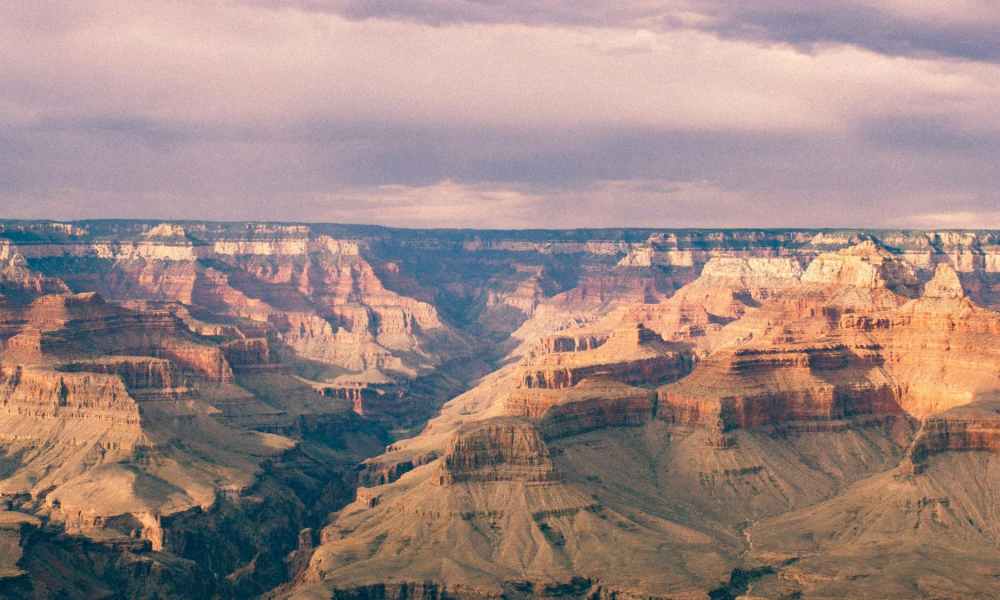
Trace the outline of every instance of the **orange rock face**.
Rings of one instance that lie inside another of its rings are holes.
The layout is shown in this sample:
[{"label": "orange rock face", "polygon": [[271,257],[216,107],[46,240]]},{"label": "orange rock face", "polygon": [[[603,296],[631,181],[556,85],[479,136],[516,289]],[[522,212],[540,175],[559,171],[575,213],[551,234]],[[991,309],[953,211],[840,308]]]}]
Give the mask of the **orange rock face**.
[{"label": "orange rock face", "polygon": [[175,366],[168,360],[149,357],[129,357],[110,356],[103,358],[65,364],[61,366],[60,370],[70,372],[84,372],[101,373],[119,376],[130,391],[147,390],[165,390],[181,386]]},{"label": "orange rock face", "polygon": [[528,418],[538,423],[538,427],[547,440],[602,428],[641,425],[652,419],[655,403],[655,394],[653,390],[638,388],[605,379],[583,381],[571,389],[539,389],[523,388],[513,391],[505,404],[505,412],[510,415]]},{"label": "orange rock face", "polygon": [[877,347],[851,347],[843,344],[744,349],[714,356],[704,362],[691,377],[676,385],[660,388],[658,417],[672,423],[719,427],[722,431],[781,425],[788,422],[833,420],[865,415],[897,415],[902,413],[894,386],[881,371]]},{"label": "orange rock face", "polygon": [[[953,578],[934,561],[966,544],[999,561],[995,494],[1000,436],[994,397],[1000,389],[1000,238],[993,232],[717,231],[431,232],[329,225],[0,222],[0,495],[0,524],[14,509],[31,513],[50,535],[82,536],[117,553],[103,565],[139,564],[151,574],[190,564],[218,597],[274,596],[369,597],[411,593],[465,597],[703,598],[708,597],[867,597],[917,590],[929,597],[990,597],[961,581],[992,570],[979,564]],[[899,583],[882,576],[907,560],[892,544],[917,538],[921,572]],[[47,555],[16,538],[17,567],[41,564]],[[773,520],[785,517],[779,538],[767,539]],[[824,555],[824,543],[858,539]],[[879,550],[862,560],[849,559],[858,548]]]},{"label": "orange rock face", "polygon": [[923,423],[909,450],[907,458],[912,472],[919,473],[925,468],[926,464],[934,455],[955,451],[977,451],[1000,452],[1000,402],[994,395],[928,418]]},{"label": "orange rock face", "polygon": [[545,443],[537,429],[529,423],[512,419],[500,419],[479,424],[458,432],[450,444],[442,459],[440,483],[446,485],[468,482],[509,481],[542,482],[555,481],[557,477]]},{"label": "orange rock face", "polygon": [[125,436],[136,434],[139,420],[138,408],[120,378],[114,376],[82,373],[61,373],[21,367],[1,367],[0,372],[0,392],[6,417],[19,417],[92,419],[96,422],[103,422],[122,427]]},{"label": "orange rock face", "polygon": [[[632,381],[650,383],[677,379],[690,371],[691,357],[682,347],[675,347],[665,343],[658,335],[638,324],[614,331],[602,341],[600,337],[592,334],[582,334],[582,341],[562,335],[544,340],[537,354],[528,359],[522,369],[521,386],[528,388],[558,389],[570,387],[587,378],[607,378],[628,382]],[[565,351],[560,348],[574,348]]]}]

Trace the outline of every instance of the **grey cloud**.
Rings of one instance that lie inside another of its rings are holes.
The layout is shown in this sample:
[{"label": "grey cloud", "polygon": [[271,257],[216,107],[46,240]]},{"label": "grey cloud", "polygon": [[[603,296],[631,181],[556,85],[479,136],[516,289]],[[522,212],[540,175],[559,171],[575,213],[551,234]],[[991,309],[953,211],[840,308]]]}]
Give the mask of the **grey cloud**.
[{"label": "grey cloud", "polygon": [[955,118],[949,115],[929,116],[900,115],[896,116],[865,120],[858,125],[858,129],[868,142],[881,147],[931,150],[941,153],[955,153],[997,155],[1000,151],[1000,132],[975,130],[956,122]]},{"label": "grey cloud", "polygon": [[903,11],[850,0],[756,0],[752,2],[732,2],[724,0],[676,0],[664,2],[637,0],[618,2],[543,0],[486,2],[475,0],[416,0],[405,2],[390,0],[298,0],[292,3],[276,3],[269,0],[245,0],[257,6],[295,6],[301,9],[336,13],[346,18],[360,20],[372,18],[411,21],[437,26],[461,23],[507,24],[642,28],[657,30],[697,29],[728,38],[767,43],[787,43],[807,51],[829,44],[849,44],[883,54],[905,56],[934,56],[981,61],[997,61],[1000,57],[1000,39],[996,34],[1000,16],[1000,6],[995,7],[991,19],[982,21],[931,19]]},{"label": "grey cloud", "polygon": [[[12,161],[0,161],[4,215],[16,217],[130,217],[371,221],[395,225],[528,226],[540,220],[551,226],[731,225],[842,226],[892,225],[912,215],[939,213],[944,209],[969,213],[996,211],[995,189],[1000,185],[991,150],[971,154],[942,147],[937,137],[922,138],[919,124],[908,135],[891,122],[871,122],[857,136],[822,138],[804,135],[626,128],[525,132],[451,126],[425,127],[385,124],[378,128],[331,122],[303,122],[283,130],[251,131],[212,129],[200,137],[198,127],[145,121],[86,119],[0,135],[0,156],[20,156]],[[435,204],[441,181],[455,181],[448,191],[454,204]],[[170,131],[168,144],[148,143],[162,131]],[[623,182],[606,188],[607,181]]]},{"label": "grey cloud", "polygon": [[[976,23],[961,23],[920,19],[904,14],[897,14],[880,8],[839,1],[825,1],[793,4],[780,2],[728,3],[732,8],[724,9],[719,6],[713,11],[720,17],[709,29],[725,37],[787,43],[808,49],[825,44],[849,44],[887,55],[912,56],[936,56],[985,61],[1000,60],[1000,40],[996,35],[996,22]],[[1000,5],[993,16],[1000,17]]]},{"label": "grey cloud", "polygon": [[598,0],[536,0],[491,2],[476,0],[416,0],[405,2],[390,0],[294,0],[290,2],[275,2],[271,0],[243,0],[248,4],[264,7],[277,8],[294,7],[303,10],[337,13],[347,18],[358,20],[373,18],[413,21],[437,26],[458,23],[518,23],[531,25],[630,26],[644,22],[655,22],[670,14],[662,8],[663,3],[645,2],[606,2]]},{"label": "grey cloud", "polygon": [[[899,37],[883,51],[922,54],[931,43],[896,22],[930,31],[926,22],[848,2],[679,3],[484,3],[419,0],[413,3],[300,3],[301,7],[363,18],[381,16],[398,22],[346,21],[315,13],[271,13],[228,4],[166,3],[166,19],[140,13],[121,23],[105,13],[58,22],[58,11],[22,23],[0,17],[0,29],[21,27],[18,42],[0,41],[10,52],[0,66],[0,217],[126,217],[363,221],[430,226],[719,226],[872,226],[975,218],[998,213],[1000,134],[993,106],[1000,95],[993,64],[898,60],[857,52],[828,52],[822,45],[855,36],[861,46]],[[782,40],[816,52],[806,55],[704,36],[629,32],[638,26],[651,30],[702,29],[740,40]],[[554,29],[552,24],[626,28],[602,31]],[[973,55],[969,46],[933,50],[947,56]],[[484,23],[481,29],[426,27],[457,22]],[[196,20],[212,25],[188,39],[187,25]],[[62,32],[94,18],[83,34]],[[491,27],[490,23],[526,23],[534,28]],[[250,33],[229,24],[261,24]],[[941,21],[943,29],[976,27]]]}]

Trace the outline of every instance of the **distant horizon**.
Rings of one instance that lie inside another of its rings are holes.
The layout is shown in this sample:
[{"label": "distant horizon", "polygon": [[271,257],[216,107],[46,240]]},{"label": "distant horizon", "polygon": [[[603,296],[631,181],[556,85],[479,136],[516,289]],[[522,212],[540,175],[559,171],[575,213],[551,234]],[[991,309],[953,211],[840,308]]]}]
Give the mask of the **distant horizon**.
[{"label": "distant horizon", "polygon": [[199,219],[115,218],[117,217],[73,219],[43,218],[8,218],[0,215],[0,224],[21,223],[82,224],[95,223],[165,224],[210,224],[229,225],[260,224],[290,226],[320,226],[325,225],[349,228],[371,228],[387,230],[460,232],[465,231],[541,233],[548,232],[625,231],[740,231],[783,232],[925,232],[929,233],[952,232],[1000,232],[1000,227],[992,228],[945,227],[937,228],[932,227],[916,228],[849,226],[840,227],[820,226],[787,227],[719,226],[704,227],[692,226],[608,226],[552,228],[509,227],[505,228],[477,227],[415,227],[384,225],[376,223],[359,223],[328,221],[303,221]]}]

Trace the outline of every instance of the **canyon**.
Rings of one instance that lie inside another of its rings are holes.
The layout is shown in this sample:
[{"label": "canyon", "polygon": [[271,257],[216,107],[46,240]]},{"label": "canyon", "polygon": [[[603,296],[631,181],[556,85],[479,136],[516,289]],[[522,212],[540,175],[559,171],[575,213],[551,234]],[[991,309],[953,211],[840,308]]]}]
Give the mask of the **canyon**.
[{"label": "canyon", "polygon": [[282,598],[371,600],[497,598],[992,598],[1000,578],[1000,232],[983,231],[689,230],[418,230],[327,224],[105,221],[0,221],[0,598]]}]

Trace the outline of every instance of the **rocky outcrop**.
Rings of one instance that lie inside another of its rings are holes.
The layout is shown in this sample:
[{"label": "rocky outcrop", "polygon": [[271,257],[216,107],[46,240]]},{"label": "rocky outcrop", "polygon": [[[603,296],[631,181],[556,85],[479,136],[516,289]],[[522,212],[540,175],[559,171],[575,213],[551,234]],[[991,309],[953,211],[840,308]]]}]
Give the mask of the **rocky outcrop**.
[{"label": "rocky outcrop", "polygon": [[926,298],[957,299],[965,296],[962,284],[955,269],[949,263],[939,263],[936,268],[932,279],[924,285],[923,295]]},{"label": "rocky outcrop", "polygon": [[[207,571],[196,562],[160,553],[150,552],[149,545],[140,540],[120,540],[103,543],[67,534],[62,530],[25,515],[17,530],[16,555],[0,552],[0,573],[7,558],[17,558],[22,576],[5,578],[0,574],[0,596],[14,600],[56,597],[72,599],[122,596],[132,598],[185,597],[206,597],[212,595],[212,585]],[[3,517],[0,512],[0,548],[5,549],[5,534],[16,532],[2,525]]]},{"label": "rocky outcrop", "polygon": [[29,529],[40,526],[41,522],[37,517],[16,511],[9,510],[10,506],[5,501],[0,506],[0,594],[6,585],[12,585],[14,581],[25,578],[27,572],[18,565],[23,556],[24,539],[29,533]]},{"label": "rocky outcrop", "polygon": [[[998,385],[993,365],[1000,364],[987,342],[998,322],[995,314],[977,307],[963,297],[961,284],[952,267],[940,264],[921,297],[907,298],[915,293],[912,267],[871,239],[838,252],[820,254],[802,276],[803,285],[788,287],[773,297],[758,296],[742,317],[710,333],[714,340],[707,348],[718,347],[684,382],[660,390],[660,416],[670,422],[718,426],[723,430],[764,426],[773,427],[800,420],[832,420],[861,416],[891,416],[905,413],[917,417],[970,401],[974,392]],[[689,288],[706,285],[701,278]],[[677,296],[691,293],[685,288]]]},{"label": "rocky outcrop", "polygon": [[369,381],[346,379],[341,379],[333,385],[323,385],[323,394],[330,397],[342,399],[350,403],[355,413],[364,416],[377,419],[389,419],[400,416],[406,410],[405,395],[405,390],[388,381]]},{"label": "rocky outcrop", "polygon": [[[0,402],[6,422],[6,437],[29,438],[33,420],[68,419],[94,422],[94,426],[106,435],[113,435],[113,441],[124,445],[127,450],[140,440],[138,407],[119,376],[84,373],[68,373],[16,366],[0,366]],[[87,442],[84,431],[79,431],[77,443]],[[66,438],[60,441],[71,442],[75,441]]]},{"label": "rocky outcrop", "polygon": [[429,453],[410,459],[406,459],[392,462],[378,461],[366,462],[359,466],[357,480],[359,485],[367,487],[379,486],[391,483],[397,480],[403,475],[418,467],[431,463],[439,458],[436,452]]},{"label": "rocky outcrop", "polygon": [[804,273],[798,260],[792,257],[713,257],[706,262],[701,272],[701,277],[711,283],[737,286],[744,289],[775,287],[785,287],[796,284]]},{"label": "rocky outcrop", "polygon": [[568,352],[581,352],[595,349],[608,341],[609,334],[605,333],[585,332],[578,332],[574,333],[567,333],[555,334],[543,337],[538,343],[538,351],[545,354]]},{"label": "rocky outcrop", "polygon": [[32,367],[0,366],[0,444],[4,452],[0,457],[0,493],[26,493],[41,498],[60,486],[88,472],[128,459],[153,444],[141,425],[140,407],[117,374],[71,373]]},{"label": "rocky outcrop", "polygon": [[913,473],[920,473],[933,456],[947,452],[976,451],[1000,452],[1000,401],[995,397],[978,400],[970,404],[925,419],[907,453],[907,460],[903,465]]},{"label": "rocky outcrop", "polygon": [[169,359],[184,369],[210,381],[218,383],[225,383],[233,381],[233,373],[222,349],[217,347],[174,340],[163,340],[160,345],[149,349],[149,352],[155,356],[161,356]]},{"label": "rocky outcrop", "polygon": [[0,294],[21,300],[27,300],[40,295],[51,294],[64,294],[70,291],[67,285],[60,279],[46,276],[31,269],[25,257],[10,250],[9,245],[6,250],[0,247]]},{"label": "rocky outcrop", "polygon": [[443,456],[439,481],[443,485],[471,482],[505,481],[548,482],[558,480],[546,445],[539,432],[531,423],[514,419],[496,419],[473,425],[457,433]]},{"label": "rocky outcrop", "polygon": [[109,356],[96,359],[67,363],[60,366],[60,370],[66,372],[82,372],[99,373],[120,376],[130,393],[140,392],[148,390],[170,390],[181,385],[176,370],[169,360],[149,357],[123,356]]},{"label": "rocky outcrop", "polygon": [[967,298],[961,296],[948,267],[939,267],[938,273],[925,290],[924,296],[910,301],[896,309],[873,318],[862,319],[855,315],[846,315],[839,321],[844,328],[864,328],[883,348],[885,369],[897,382],[901,391],[900,404],[912,415],[922,417],[971,402],[978,393],[1000,387],[1000,376],[996,367],[1000,362],[1000,356],[993,342],[1000,333],[1000,314],[977,306]]},{"label": "rocky outcrop", "polygon": [[811,262],[801,278],[802,283],[824,285],[832,285],[874,289],[885,288],[907,295],[914,295],[918,282],[913,265],[891,253],[877,240],[870,238],[835,253],[823,253]]},{"label": "rocky outcrop", "polygon": [[583,380],[571,389],[533,389],[523,388],[513,391],[505,402],[505,412],[510,415],[532,419],[547,440],[602,428],[641,425],[652,419],[656,400],[655,391],[630,386],[611,380]]},{"label": "rocky outcrop", "polygon": [[878,347],[831,344],[830,345],[769,348],[747,348],[715,356],[701,364],[692,377],[660,389],[658,417],[672,423],[702,426],[726,431],[764,427],[779,427],[798,421],[832,421],[862,416],[892,417],[903,414],[898,402],[898,391],[890,380],[878,374],[877,368],[881,360]]},{"label": "rocky outcrop", "polygon": [[25,307],[12,312],[7,323],[17,334],[4,341],[2,359],[6,361],[34,364],[53,364],[73,361],[82,357],[95,357],[111,355],[150,356],[168,359],[181,369],[195,376],[217,382],[232,381],[232,372],[221,349],[207,341],[198,340],[172,311],[161,308],[130,310],[109,303],[93,292],[68,295],[48,295],[40,297]]},{"label": "rocky outcrop", "polygon": [[581,334],[573,338],[562,335],[546,340],[533,355],[528,357],[521,369],[520,386],[527,388],[557,389],[571,387],[586,378],[606,378],[626,382],[654,383],[679,379],[691,369],[692,359],[683,347],[668,345],[655,333],[638,323],[614,331],[605,342],[595,345],[600,339],[592,334]]},{"label": "rocky outcrop", "polygon": [[609,378],[629,382],[656,382],[678,378],[687,372],[691,363],[679,354],[671,356],[642,358],[614,363],[580,366],[581,367],[556,366],[540,369],[528,369],[522,382],[523,386],[529,388],[556,389],[571,387],[576,383],[588,378]]},{"label": "rocky outcrop", "polygon": [[224,343],[221,347],[226,360],[233,369],[244,369],[265,368],[274,366],[271,355],[270,346],[266,338],[243,338]]}]

